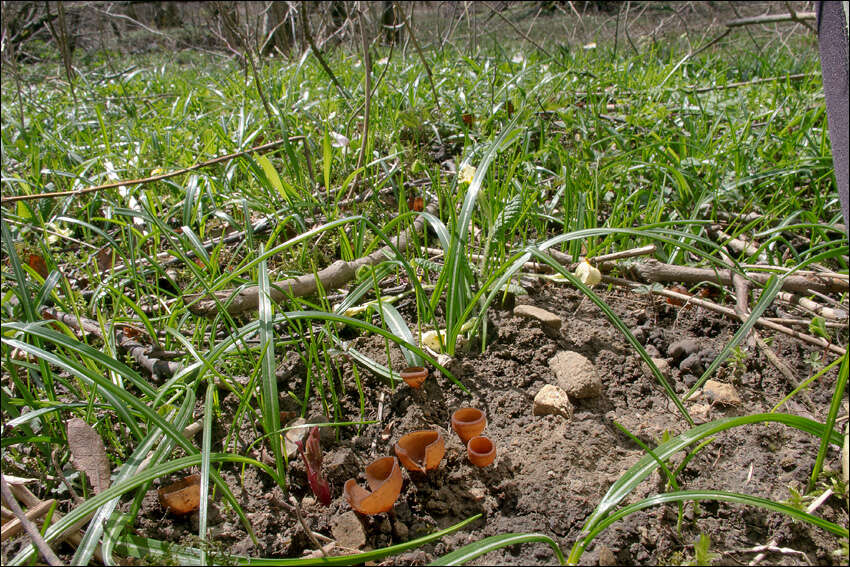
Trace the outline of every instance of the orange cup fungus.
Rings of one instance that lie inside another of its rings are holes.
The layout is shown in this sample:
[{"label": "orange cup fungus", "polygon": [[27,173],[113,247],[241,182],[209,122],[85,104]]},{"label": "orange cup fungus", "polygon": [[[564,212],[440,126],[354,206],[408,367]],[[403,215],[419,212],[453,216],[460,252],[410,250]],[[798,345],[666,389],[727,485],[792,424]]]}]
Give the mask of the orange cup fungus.
[{"label": "orange cup fungus", "polygon": [[476,436],[469,440],[467,447],[469,461],[474,465],[480,467],[485,467],[491,464],[494,460],[496,456],[496,449],[494,444],[489,438],[481,436]]},{"label": "orange cup fungus", "polygon": [[199,508],[200,504],[200,476],[197,473],[157,490],[160,504],[164,509],[178,515],[184,515],[193,512]]},{"label": "orange cup fungus", "polygon": [[483,412],[476,408],[467,407],[456,410],[452,415],[451,420],[451,426],[465,444],[472,438],[481,434],[485,428],[487,423],[486,418]]},{"label": "orange cup fungus", "polygon": [[423,473],[437,468],[445,453],[445,443],[440,433],[434,430],[422,430],[409,433],[401,437],[395,445],[395,452],[402,465],[409,471],[419,471]]},{"label": "orange cup fungus", "polygon": [[347,501],[354,510],[362,514],[371,515],[387,512],[392,509],[401,492],[403,480],[401,469],[395,457],[384,457],[376,460],[367,466],[365,471],[367,483],[371,492],[360,486],[355,479],[349,479],[344,486],[344,494]]},{"label": "orange cup fungus", "polygon": [[428,375],[428,370],[421,366],[412,366],[404,369],[400,374],[403,380],[412,388],[417,389],[421,387]]}]

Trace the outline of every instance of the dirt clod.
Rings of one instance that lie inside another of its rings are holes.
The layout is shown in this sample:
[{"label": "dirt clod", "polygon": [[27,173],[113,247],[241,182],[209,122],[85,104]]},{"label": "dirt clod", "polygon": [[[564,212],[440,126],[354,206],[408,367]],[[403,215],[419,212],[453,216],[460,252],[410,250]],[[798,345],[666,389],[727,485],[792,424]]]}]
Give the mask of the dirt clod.
[{"label": "dirt clod", "polygon": [[673,360],[680,361],[690,355],[698,353],[701,347],[700,342],[695,339],[683,339],[673,342],[668,348],[668,355],[675,359]]},{"label": "dirt clod", "polygon": [[562,322],[561,318],[557,315],[546,310],[532,305],[522,304],[515,307],[513,311],[514,315],[527,318],[534,319],[540,322],[546,330],[557,332],[561,329]]},{"label": "dirt clod", "polygon": [[331,532],[338,545],[345,548],[352,549],[358,549],[364,546],[367,540],[366,534],[363,525],[357,515],[354,511],[348,511],[334,518],[331,523]]},{"label": "dirt clod", "polygon": [[548,362],[558,381],[558,385],[573,399],[593,398],[600,396],[602,389],[602,384],[595,367],[591,361],[579,353],[570,351],[560,351]]}]

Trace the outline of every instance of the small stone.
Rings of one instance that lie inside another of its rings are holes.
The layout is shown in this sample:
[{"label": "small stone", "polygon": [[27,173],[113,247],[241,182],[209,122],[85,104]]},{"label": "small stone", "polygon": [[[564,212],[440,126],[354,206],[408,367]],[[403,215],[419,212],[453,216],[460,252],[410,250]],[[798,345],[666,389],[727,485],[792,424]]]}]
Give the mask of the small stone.
[{"label": "small stone", "polygon": [[479,501],[484,499],[486,495],[485,489],[478,487],[473,487],[468,490],[469,495],[475,500]]},{"label": "small stone", "polygon": [[401,541],[407,541],[409,537],[409,530],[408,526],[404,523],[400,521],[395,521],[393,524],[393,534],[395,538]]},{"label": "small stone", "polygon": [[698,354],[694,353],[686,357],[680,364],[680,368],[682,371],[687,372],[694,374],[701,374],[704,370],[701,358]]},{"label": "small stone", "polygon": [[523,304],[515,307],[513,313],[514,315],[538,320],[546,328],[552,331],[559,331],[563,322],[560,317],[548,311],[532,305]]},{"label": "small stone", "polygon": [[[284,434],[284,442],[287,458],[291,459],[296,454],[298,441],[302,442],[309,431],[309,428],[299,427],[298,428],[290,429]],[[303,418],[299,417],[289,421],[286,425],[286,427],[293,427],[306,424],[308,422]]]},{"label": "small stone", "polygon": [[339,546],[350,549],[359,549],[365,545],[367,540],[365,531],[361,522],[354,511],[348,511],[333,519],[331,523],[331,531],[336,542]]},{"label": "small stone", "polygon": [[580,354],[572,351],[559,351],[549,362],[550,368],[554,373],[558,381],[558,386],[564,390],[571,398],[579,399],[597,397],[601,395],[602,383],[592,362]]},{"label": "small stone", "polygon": [[613,566],[620,565],[613,551],[603,544],[599,548],[598,564],[601,566]]},{"label": "small stone", "polygon": [[661,354],[659,350],[654,345],[650,344],[649,344],[645,346],[645,349],[647,353],[650,357],[655,358],[660,358]]},{"label": "small stone", "polygon": [[[665,358],[655,357],[654,356],[650,358],[665,378],[669,378],[671,375],[671,369],[669,364]],[[652,375],[652,373],[649,367],[645,362],[641,361],[643,370],[647,376]]]},{"label": "small stone", "polygon": [[688,413],[697,425],[710,421],[710,417],[711,407],[709,404],[696,404],[691,407]]},{"label": "small stone", "polygon": [[704,385],[703,389],[703,393],[709,402],[723,405],[740,406],[742,402],[735,388],[730,384],[723,383],[712,380],[708,380]]},{"label": "small stone", "polygon": [[633,335],[638,342],[643,345],[646,344],[647,336],[646,329],[642,327],[638,327],[632,330]]},{"label": "small stone", "polygon": [[681,378],[686,387],[690,388],[691,387],[697,382],[697,378],[695,375],[691,374],[684,374]]},{"label": "small stone", "polygon": [[700,349],[701,346],[698,340],[694,339],[684,339],[672,343],[668,348],[668,355],[676,360],[681,360],[687,356],[697,353]]},{"label": "small stone", "polygon": [[565,391],[559,387],[546,383],[536,395],[533,402],[533,415],[538,416],[554,414],[555,415],[561,415],[568,420],[572,418],[573,412],[573,407]]}]

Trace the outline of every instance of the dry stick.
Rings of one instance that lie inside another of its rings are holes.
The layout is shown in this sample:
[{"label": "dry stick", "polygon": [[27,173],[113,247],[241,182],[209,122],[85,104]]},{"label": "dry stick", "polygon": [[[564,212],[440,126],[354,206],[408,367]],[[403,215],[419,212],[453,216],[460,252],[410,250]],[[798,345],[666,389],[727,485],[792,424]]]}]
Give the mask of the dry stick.
[{"label": "dry stick", "polygon": [[[82,536],[80,530],[92,517],[93,513],[78,521],[56,537],[53,541],[54,546],[64,541],[73,546],[78,546],[82,541]],[[10,483],[9,487],[14,496],[22,503],[28,507],[38,506],[42,501],[37,497],[23,484]],[[99,562],[103,563],[99,543],[93,555]],[[50,521],[57,522],[62,518],[62,514],[55,510]]]},{"label": "dry stick", "polygon": [[[229,154],[182,169],[150,177],[130,180],[126,180],[74,190],[42,193],[27,195],[18,195],[5,197],[0,197],[0,204],[9,203],[19,201],[68,196],[75,196],[103,190],[117,188],[123,185],[128,186],[149,183],[177,176],[223,162],[252,153],[273,149],[283,144],[285,140],[277,140],[250,149]],[[288,137],[289,142],[306,139],[302,135]]]},{"label": "dry stick", "polygon": [[439,100],[433,79],[430,67],[420,47],[407,16],[402,9],[399,3],[395,2],[394,4],[395,8],[401,16],[403,20],[403,23],[422,63],[425,69],[427,75],[437,109],[441,110]]},{"label": "dry stick", "polygon": [[[359,267],[376,265],[393,255],[392,248],[388,245],[366,256],[348,262],[340,260],[321,270],[315,276],[311,273],[273,283],[270,287],[270,298],[277,303],[288,296],[303,297],[317,292],[319,281],[325,291],[340,288],[354,278],[356,271]],[[232,315],[257,309],[259,288],[255,285],[237,292],[226,308],[228,313]],[[187,308],[197,315],[215,316],[218,302],[214,299],[204,299],[205,295],[194,295],[185,297],[188,303],[200,300]],[[422,231],[425,223],[424,216],[418,216],[410,230],[392,240],[396,248],[402,253],[408,248],[413,233]],[[222,291],[215,294],[220,301],[227,302],[233,293],[232,291]],[[426,211],[434,215],[437,211],[437,203],[431,203],[426,207]]]},{"label": "dry stick", "polygon": [[795,81],[819,76],[819,73],[799,73],[780,76],[755,79],[750,81],[745,81],[707,87],[698,87],[693,86],[687,87],[681,87],[683,91],[695,93],[703,93],[718,90],[730,89],[754,85],[782,80],[791,81]]},{"label": "dry stick", "polygon": [[[640,247],[621,251],[589,258],[588,261],[600,268],[601,271],[610,271],[615,267],[608,263],[616,260],[645,255],[654,253],[656,249],[655,245],[648,245]],[[568,255],[553,249],[545,251],[558,262],[572,270],[578,266],[579,262],[572,262],[572,258]],[[551,272],[551,266],[534,261],[524,263],[523,268],[533,270],[537,272]],[[425,248],[425,252],[438,257],[445,254],[444,249],[434,248]],[[484,256],[476,254],[470,254],[469,257],[473,262],[480,262]]]},{"label": "dry stick", "polygon": [[326,558],[327,554],[323,546],[318,541],[310,528],[306,522],[301,511],[301,507],[299,501],[294,496],[290,495],[290,501],[294,508],[298,520],[305,533],[317,549],[321,551],[322,555]]},{"label": "dry stick", "polygon": [[0,475],[0,492],[7,505],[15,515],[22,525],[43,557],[49,564],[54,566],[63,565],[62,561],[58,557],[42,537],[38,529],[33,523],[25,514],[10,490],[6,480],[3,475]]},{"label": "dry stick", "polygon": [[730,21],[725,23],[727,28],[733,28],[751,25],[774,23],[792,21],[802,23],[806,20],[813,20],[817,18],[815,12],[802,12],[800,13],[766,15],[742,18]]},{"label": "dry stick", "polygon": [[361,168],[365,160],[369,129],[371,102],[371,62],[368,42],[366,38],[365,31],[363,24],[363,11],[359,9],[358,16],[363,54],[363,59],[365,74],[365,87],[364,116],[361,133],[361,144],[354,178],[351,183],[345,199],[350,199],[355,188],[356,188]]},{"label": "dry stick", "polygon": [[[140,366],[148,371],[153,377],[161,379],[168,378],[177,373],[182,367],[181,363],[166,361],[149,355],[150,347],[121,333],[118,337],[118,347],[132,357]],[[99,324],[95,321],[81,317],[79,319],[75,316],[59,311],[53,308],[46,307],[41,309],[41,313],[44,318],[57,320],[76,330],[81,330],[95,335],[104,340]],[[152,336],[153,341],[157,339]]]},{"label": "dry stick", "polygon": [[[14,537],[23,529],[23,525],[19,519],[12,512],[14,520],[4,523],[0,532],[0,541],[4,542],[8,539]],[[44,516],[47,512],[55,503],[54,499],[43,501],[27,510],[25,517],[32,522]]]},{"label": "dry stick", "polygon": [[[761,337],[757,329],[751,329],[747,340],[751,347],[754,343],[785,378],[794,390],[800,385],[788,367]],[[748,307],[749,285],[747,280],[739,274],[732,272],[731,268],[732,261],[728,258],[723,258],[730,266],[736,299],[735,311],[743,325],[746,321],[750,312]],[[803,392],[802,397],[810,412],[814,413],[815,406],[807,393]]]},{"label": "dry stick", "polygon": [[802,308],[826,319],[836,320],[848,318],[846,312],[842,315],[835,309],[821,305],[813,300],[793,294],[785,292],[781,292],[777,295],[777,299]]},{"label": "dry stick", "polygon": [[739,238],[735,238],[723,231],[719,225],[712,225],[707,230],[708,234],[717,241],[720,241],[731,250],[738,254],[745,253],[749,256],[753,256],[758,255],[759,261],[767,263],[767,258],[765,253],[751,243]]},{"label": "dry stick", "polygon": [[320,65],[342,95],[346,99],[350,99],[351,95],[346,91],[326,62],[323,56],[321,49],[317,47],[308,26],[307,17],[306,2],[302,0],[301,4],[302,12],[301,22],[303,35],[307,40],[311,50],[316,57]]},{"label": "dry stick", "polygon": [[[756,324],[782,333],[813,345],[827,349],[836,354],[843,356],[846,350],[823,339],[795,331],[784,326],[774,323],[763,318],[758,318]],[[655,290],[650,288],[649,292],[655,295],[673,298],[684,302],[688,302],[737,319],[737,315],[733,309],[722,306],[707,300],[667,290]],[[601,280],[604,282],[631,288],[643,287],[642,284],[621,278],[603,275]]]},{"label": "dry stick", "polygon": [[[647,261],[621,267],[633,278],[646,282],[679,282],[691,285],[706,282],[724,285],[732,285],[732,280],[727,271],[676,265],[663,263],[654,259],[648,259]],[[848,289],[848,280],[830,275],[815,275],[809,276],[791,275],[784,278],[782,285],[783,290],[806,294],[815,291],[826,293],[846,293]],[[771,275],[762,273],[746,272],[745,277],[762,285],[766,284]]]},{"label": "dry stick", "polygon": [[[813,321],[809,319],[795,318],[767,317],[765,319],[781,325],[791,326],[796,325],[808,327]],[[845,322],[827,321],[823,324],[828,328],[834,328],[847,329],[847,323]]]},{"label": "dry stick", "polygon": [[[485,5],[505,22],[517,33],[539,50],[546,55],[556,64],[562,68],[569,71],[570,69],[527,35],[497,10],[491,6],[489,2],[484,2]],[[576,74],[583,74],[591,76],[595,76],[592,73],[584,71]]]},{"label": "dry stick", "polygon": [[[806,513],[812,514],[833,494],[833,490],[829,488],[818,498],[809,505],[806,509]],[[764,553],[760,553],[748,564],[752,566],[756,565],[763,560],[766,554]],[[766,548],[772,551],[778,544],[778,540],[774,538],[767,544]]]}]

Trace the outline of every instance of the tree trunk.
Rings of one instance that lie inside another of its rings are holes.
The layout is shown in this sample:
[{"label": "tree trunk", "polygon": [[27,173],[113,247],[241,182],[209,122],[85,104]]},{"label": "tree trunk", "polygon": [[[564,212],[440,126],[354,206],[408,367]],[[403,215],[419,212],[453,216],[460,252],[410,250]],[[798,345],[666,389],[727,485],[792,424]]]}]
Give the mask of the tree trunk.
[{"label": "tree trunk", "polygon": [[262,47],[262,54],[267,55],[277,50],[287,55],[294,46],[295,40],[294,34],[296,19],[298,15],[296,10],[291,10],[288,2],[283,2],[275,1],[270,3],[268,14],[264,40]]}]

